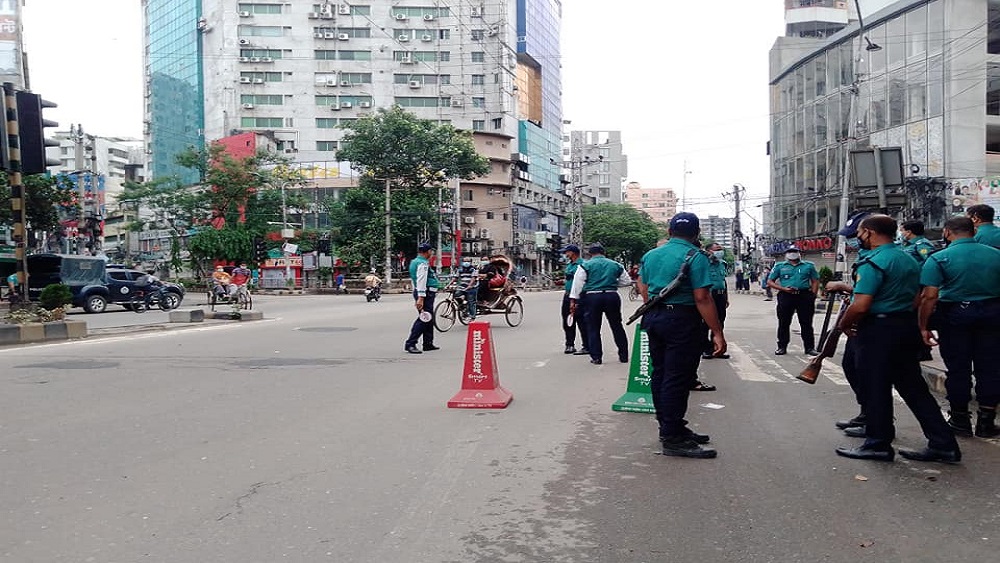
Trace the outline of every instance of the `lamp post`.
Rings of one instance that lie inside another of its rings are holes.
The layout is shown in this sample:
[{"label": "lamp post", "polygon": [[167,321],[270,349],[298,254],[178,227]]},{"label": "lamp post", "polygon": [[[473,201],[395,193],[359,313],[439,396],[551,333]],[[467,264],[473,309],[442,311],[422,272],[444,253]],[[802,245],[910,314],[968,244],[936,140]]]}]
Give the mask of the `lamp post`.
[{"label": "lamp post", "polygon": [[[582,245],[583,231],[582,204],[582,188],[587,186],[587,184],[574,185],[572,192],[572,221],[570,235],[570,241],[574,243]],[[550,159],[550,163],[555,165],[559,164],[565,169],[582,171],[588,166],[603,162],[604,157],[599,155],[596,160],[592,160],[589,156],[585,156],[583,160],[573,161],[565,161],[561,163],[557,163],[554,159]]]}]

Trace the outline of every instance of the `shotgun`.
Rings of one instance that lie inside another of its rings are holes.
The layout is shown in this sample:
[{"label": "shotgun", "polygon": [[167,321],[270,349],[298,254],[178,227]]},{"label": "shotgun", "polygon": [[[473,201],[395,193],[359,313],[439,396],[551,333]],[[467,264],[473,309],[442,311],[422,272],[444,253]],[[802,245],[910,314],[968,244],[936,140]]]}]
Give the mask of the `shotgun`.
[{"label": "shotgun", "polygon": [[838,313],[834,328],[830,331],[825,340],[819,355],[812,358],[808,364],[796,378],[810,384],[815,384],[818,378],[824,359],[832,357],[836,352],[837,346],[842,332],[840,328],[840,323],[848,307],[846,296],[841,302],[841,307]]},{"label": "shotgun", "polygon": [[646,313],[665,299],[675,293],[683,282],[688,277],[690,269],[690,263],[697,250],[690,250],[687,255],[678,273],[673,280],[654,297],[643,304],[631,315],[625,324],[629,325],[646,314]]}]

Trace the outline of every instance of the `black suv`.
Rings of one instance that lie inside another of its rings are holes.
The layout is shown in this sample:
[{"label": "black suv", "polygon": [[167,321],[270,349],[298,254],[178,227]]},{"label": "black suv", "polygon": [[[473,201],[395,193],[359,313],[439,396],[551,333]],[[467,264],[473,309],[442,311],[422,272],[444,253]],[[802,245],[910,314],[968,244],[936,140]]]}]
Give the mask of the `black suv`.
[{"label": "black suv", "polygon": [[[130,308],[130,302],[136,289],[137,281],[146,274],[140,271],[121,268],[109,267],[106,272],[105,284],[108,289],[110,302],[122,305],[126,308]],[[181,303],[185,294],[185,289],[181,285],[162,281],[165,287],[168,297],[173,301],[168,308],[172,309],[177,308]]]}]

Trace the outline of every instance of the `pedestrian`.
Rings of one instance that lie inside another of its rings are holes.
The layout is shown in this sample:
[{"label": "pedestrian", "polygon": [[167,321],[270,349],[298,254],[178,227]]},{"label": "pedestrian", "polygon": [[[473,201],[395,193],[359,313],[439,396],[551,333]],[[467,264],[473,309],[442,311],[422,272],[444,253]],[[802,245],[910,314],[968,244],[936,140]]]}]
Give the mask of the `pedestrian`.
[{"label": "pedestrian", "polygon": [[741,266],[737,266],[735,270],[735,290],[737,293],[741,293],[745,277],[744,272]]},{"label": "pedestrian", "polygon": [[[947,370],[945,385],[950,406],[949,424],[961,435],[973,434],[969,409],[973,372],[975,376],[975,394],[979,407],[975,436],[990,437],[1000,435],[995,422],[997,405],[1000,400],[1000,250],[979,243],[973,238],[974,222],[966,217],[953,217],[944,224],[943,236],[949,243],[946,248],[930,256],[921,269],[920,282],[923,286],[920,310],[920,328],[926,345],[939,344],[941,355]],[[938,338],[930,332],[929,321],[934,308]]]},{"label": "pedestrian", "polygon": [[8,299],[10,303],[14,303],[18,296],[19,279],[16,272],[11,274],[6,277],[6,283],[8,287]]},{"label": "pedestrian", "polygon": [[477,313],[477,305],[479,282],[479,271],[468,261],[463,261],[458,271],[458,275],[456,296],[464,296],[466,301],[468,314],[471,320],[475,320]]},{"label": "pedestrian", "polygon": [[408,338],[405,343],[405,351],[412,354],[418,354],[423,353],[417,347],[417,343],[422,337],[423,345],[422,351],[432,351],[440,349],[433,344],[434,335],[433,316],[434,302],[439,283],[435,270],[430,265],[436,249],[434,245],[425,242],[418,245],[418,256],[410,263],[409,270],[418,317],[413,324]]},{"label": "pedestrian", "polygon": [[768,283],[768,279],[771,271],[771,267],[764,267],[761,276],[760,280],[761,286],[765,293],[764,301],[773,301],[773,295],[772,290]]},{"label": "pedestrian", "polygon": [[[571,315],[570,310],[571,301],[570,296],[576,271],[583,262],[580,256],[580,247],[574,244],[570,244],[561,249],[567,260],[564,272],[565,276],[564,283],[564,292],[561,309],[561,323],[565,336],[565,354],[584,355],[589,355],[587,336],[587,323],[584,317],[582,306],[579,314]],[[578,351],[575,347],[576,333],[579,333],[581,347]]]},{"label": "pedestrian", "polygon": [[335,279],[336,288],[339,293],[346,293],[346,286],[344,282],[344,274],[339,271]]},{"label": "pedestrian", "polygon": [[1000,229],[993,223],[995,215],[995,211],[993,207],[985,204],[978,204],[970,207],[967,210],[968,217],[972,220],[975,227],[975,240],[980,243],[985,244],[1000,249]]},{"label": "pedestrian", "polygon": [[603,318],[607,319],[617,348],[619,361],[628,364],[628,339],[622,323],[621,299],[617,288],[630,286],[631,281],[624,266],[606,257],[604,247],[599,243],[593,243],[588,249],[591,258],[583,262],[575,272],[570,295],[570,312],[575,316],[578,308],[577,301],[584,295],[587,342],[592,364],[599,365],[603,363],[603,345],[600,331]]},{"label": "pedestrian", "polygon": [[[710,261],[710,271],[713,281],[711,293],[719,319],[719,326],[724,328],[726,313],[729,306],[729,300],[726,279],[727,264],[724,259],[725,252],[722,246],[714,242],[707,247],[708,254]],[[714,355],[713,336],[706,323],[706,339],[703,349],[702,359],[708,360],[717,357],[725,359],[729,358],[729,354]],[[705,384],[699,381],[692,390],[701,391],[711,391],[717,388],[712,385]]]},{"label": "pedestrian", "polygon": [[893,461],[895,453],[891,445],[895,437],[892,390],[895,389],[918,421],[927,440],[927,446],[918,450],[900,449],[899,454],[910,460],[955,463],[961,461],[961,453],[954,433],[945,420],[937,403],[922,376],[919,358],[921,339],[914,305],[920,290],[920,266],[894,243],[897,230],[897,221],[885,215],[871,215],[861,221],[857,234],[860,246],[869,252],[859,260],[853,298],[840,323],[840,328],[856,340],[857,366],[866,388],[866,412],[865,440],[860,446],[836,448],[836,454],[850,458],[881,461]]},{"label": "pedestrian", "polygon": [[902,223],[900,230],[903,240],[901,246],[902,250],[916,260],[919,264],[923,264],[929,255],[934,252],[934,245],[924,236],[925,230],[923,222],[916,220],[912,220]]},{"label": "pedestrian", "polygon": [[691,431],[685,418],[691,389],[696,381],[704,334],[703,321],[713,333],[713,354],[720,355],[726,353],[726,342],[710,290],[713,284],[709,260],[696,246],[700,232],[699,218],[692,213],[682,212],[672,218],[669,225],[670,241],[648,252],[642,258],[638,286],[645,302],[661,293],[679,274],[686,262],[689,270],[678,288],[644,315],[641,326],[647,333],[652,370],[650,388],[659,428],[659,435],[663,455],[696,458],[715,458],[717,450],[701,447],[711,441],[709,436]]},{"label": "pedestrian", "polygon": [[768,277],[768,285],[778,292],[776,310],[778,321],[776,356],[787,354],[787,347],[790,341],[790,327],[793,316],[798,317],[805,354],[814,356],[819,354],[815,349],[813,325],[813,317],[815,313],[815,300],[819,282],[818,273],[813,262],[801,260],[800,250],[792,245],[785,252],[785,261],[776,263]]}]

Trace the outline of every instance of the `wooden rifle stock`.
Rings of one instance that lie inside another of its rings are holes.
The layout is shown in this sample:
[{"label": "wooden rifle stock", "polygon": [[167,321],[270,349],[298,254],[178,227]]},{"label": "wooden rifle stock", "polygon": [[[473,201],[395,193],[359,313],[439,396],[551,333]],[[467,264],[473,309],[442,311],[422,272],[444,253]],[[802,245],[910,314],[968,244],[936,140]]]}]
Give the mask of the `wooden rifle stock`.
[{"label": "wooden rifle stock", "polygon": [[848,307],[847,299],[844,299],[841,303],[841,307],[836,320],[834,327],[826,337],[819,355],[812,358],[808,364],[796,378],[810,384],[815,384],[817,380],[824,360],[834,356],[842,332],[840,328],[840,323]]}]

